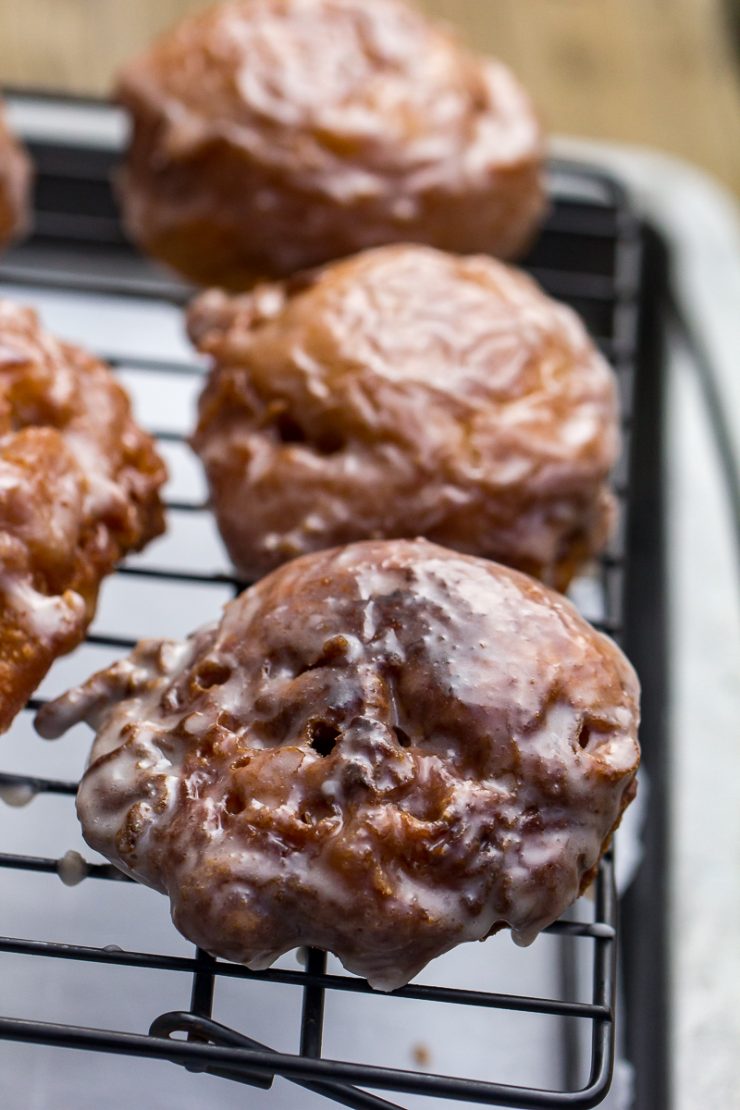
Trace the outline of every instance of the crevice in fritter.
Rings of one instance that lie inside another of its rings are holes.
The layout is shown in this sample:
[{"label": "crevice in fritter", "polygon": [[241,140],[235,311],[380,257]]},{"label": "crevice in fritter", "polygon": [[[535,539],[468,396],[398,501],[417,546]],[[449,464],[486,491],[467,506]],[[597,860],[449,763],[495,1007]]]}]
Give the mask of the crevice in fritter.
[{"label": "crevice in fritter", "polygon": [[341,431],[337,428],[326,426],[311,433],[290,413],[284,410],[275,415],[273,423],[278,436],[282,443],[288,445],[305,445],[321,455],[327,456],[335,454],[343,450],[346,444],[345,438]]},{"label": "crevice in fritter", "polygon": [[196,680],[202,689],[209,689],[213,687],[224,685],[231,676],[231,669],[227,666],[214,659],[206,659],[200,665],[196,673]]},{"label": "crevice in fritter", "polygon": [[592,737],[592,730],[587,724],[582,723],[576,738],[579,746],[583,750],[587,749]]},{"label": "crevice in fritter", "polygon": [[333,752],[340,734],[340,729],[329,722],[322,720],[313,720],[308,724],[307,731],[310,745],[321,757],[327,757]]},{"label": "crevice in fritter", "polygon": [[278,435],[282,442],[288,444],[298,444],[307,442],[307,436],[302,426],[287,411],[282,411],[274,418],[274,425]]},{"label": "crevice in fritter", "polygon": [[412,740],[406,731],[396,724],[393,729],[399,744],[404,748],[409,748],[412,744]]}]

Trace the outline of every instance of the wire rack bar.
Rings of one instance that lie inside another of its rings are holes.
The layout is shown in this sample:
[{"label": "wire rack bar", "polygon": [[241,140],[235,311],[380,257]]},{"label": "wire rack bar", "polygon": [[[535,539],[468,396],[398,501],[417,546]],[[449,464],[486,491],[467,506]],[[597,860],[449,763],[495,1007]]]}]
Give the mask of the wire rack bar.
[{"label": "wire rack bar", "polygon": [[77,792],[78,782],[73,782],[18,774],[0,773],[0,787],[15,786],[27,787],[32,793],[32,797],[39,794],[50,794],[74,796]]},{"label": "wire rack bar", "polygon": [[[317,1059],[260,1049],[245,1049],[171,1040],[159,1035],[148,1036],[45,1022],[0,1018],[0,1036],[8,1040],[168,1060],[186,1065],[197,1060],[207,1070],[213,1066],[230,1071],[251,1072],[255,1069],[268,1075],[279,1074],[289,1079],[337,1082],[342,1085],[363,1084],[377,1089],[412,1094],[428,1094],[441,1099],[460,1099],[480,1105],[497,1105],[537,1110],[555,1107],[587,1108],[596,1106],[606,1092],[607,1074],[602,1060],[595,1069],[597,1080],[579,1092],[529,1091],[507,1085],[434,1074],[422,1074],[401,1069],[349,1063],[339,1060]],[[605,1037],[599,1039],[599,1052],[604,1047]],[[180,1021],[193,1015],[174,1015]]]},{"label": "wire rack bar", "polygon": [[303,1003],[301,1023],[300,1051],[303,1056],[320,1057],[322,1049],[325,992],[320,980],[326,975],[327,956],[324,952],[309,948],[306,953],[306,969],[307,981],[303,991]]},{"label": "wire rack bar", "polygon": [[[205,966],[199,959],[147,953],[123,951],[116,947],[98,948],[51,942],[42,942],[1,937],[0,952],[94,963],[197,974],[207,972],[217,977],[272,983],[303,988],[310,987],[366,995],[376,994],[364,980],[314,971],[292,971],[280,969],[257,971],[220,961]],[[393,993],[393,997],[424,1002],[575,1018],[610,1020],[611,1008],[601,1003],[581,1003],[445,987],[411,984]],[[614,938],[613,928],[610,934],[592,935],[591,939],[610,946]]]},{"label": "wire rack bar", "polygon": [[[38,872],[59,875],[61,871],[62,859],[48,858],[36,856],[6,853],[0,853],[0,868],[12,870],[21,870],[29,872]],[[108,880],[118,882],[132,882],[132,880],[112,865],[108,864],[86,863],[86,878]]]}]

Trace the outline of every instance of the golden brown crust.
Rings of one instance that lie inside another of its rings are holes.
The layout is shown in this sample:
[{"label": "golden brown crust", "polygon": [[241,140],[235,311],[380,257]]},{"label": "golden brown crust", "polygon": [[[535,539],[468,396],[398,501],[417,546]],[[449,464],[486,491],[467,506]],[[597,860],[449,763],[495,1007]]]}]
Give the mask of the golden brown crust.
[{"label": "golden brown crust", "polygon": [[42,331],[34,311],[0,300],[0,732],[5,730],[58,655],[71,650],[81,640],[94,613],[99,583],[125,553],[139,549],[163,530],[163,514],[158,492],[166,474],[151,439],[134,424],[128,399],[106,366],[77,347],[57,341]]},{"label": "golden brown crust", "polygon": [[53,737],[84,718],[98,731],[77,808],[87,842],[129,873],[171,897],[174,922],[186,936],[211,952],[260,969],[294,946],[313,945],[335,952],[346,966],[384,990],[399,987],[434,956],[508,925],[518,943],[528,943],[578,897],[635,790],[639,687],[630,665],[615,645],[589,627],[566,600],[521,574],[420,541],[366,542],[293,560],[227,605],[220,625],[203,629],[186,643],[151,642],[41,711],[36,727]]},{"label": "golden brown crust", "polygon": [[31,165],[25,150],[9,130],[1,102],[0,103],[0,249],[13,239],[26,231],[30,222],[30,203]]},{"label": "golden brown crust", "polygon": [[542,139],[529,100],[504,65],[472,56],[450,35],[398,0],[235,0],[190,17],[127,66],[120,77],[116,96],[132,115],[133,134],[121,190],[127,226],[135,241],[197,282],[241,289],[261,278],[282,276],[386,242],[418,241],[461,252],[486,251],[505,258],[520,254],[532,237],[543,210]]},{"label": "golden brown crust", "polygon": [[236,567],[250,580],[298,554],[365,538],[423,535],[449,547],[508,563],[563,589],[579,564],[603,548],[613,519],[613,500],[606,483],[619,448],[615,379],[573,312],[545,296],[528,277],[489,258],[449,256],[422,246],[385,247],[234,299],[213,291],[193,302],[188,319],[191,337],[215,362],[201,402],[193,444],[204,463],[221,532]]}]

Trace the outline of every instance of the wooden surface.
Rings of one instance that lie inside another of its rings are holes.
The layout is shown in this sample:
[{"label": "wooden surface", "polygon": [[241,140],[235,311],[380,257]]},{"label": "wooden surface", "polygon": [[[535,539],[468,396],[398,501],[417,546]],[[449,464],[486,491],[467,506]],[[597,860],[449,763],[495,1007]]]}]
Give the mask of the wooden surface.
[{"label": "wooden surface", "polygon": [[[426,8],[460,26],[471,43],[508,61],[531,90],[550,128],[559,132],[646,144],[668,150],[702,165],[740,193],[740,84],[727,11],[740,0],[426,0]],[[0,0],[0,82],[33,84],[82,92],[106,92],[116,65],[183,13],[204,5],[196,0]]]}]

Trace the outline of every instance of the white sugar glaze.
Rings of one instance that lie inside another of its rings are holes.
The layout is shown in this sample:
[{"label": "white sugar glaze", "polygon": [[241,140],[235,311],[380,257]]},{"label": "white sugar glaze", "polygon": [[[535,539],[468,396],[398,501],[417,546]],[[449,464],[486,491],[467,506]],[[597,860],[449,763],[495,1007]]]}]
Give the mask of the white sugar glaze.
[{"label": "white sugar glaze", "polygon": [[0,799],[7,805],[14,808],[20,808],[29,804],[36,796],[37,792],[35,788],[31,783],[21,783],[11,784],[0,784]]},{"label": "white sugar glaze", "polygon": [[61,595],[45,595],[34,589],[28,578],[0,573],[0,595],[3,605],[14,610],[18,619],[31,636],[50,641],[64,637],[77,630],[82,631],[86,624],[86,606],[83,598],[73,590],[67,590]]},{"label": "white sugar glaze", "polygon": [[39,713],[39,728],[50,736],[86,718],[98,732],[78,797],[78,810],[87,842],[136,878],[170,895],[175,924],[204,949],[261,969],[293,946],[325,947],[379,989],[394,989],[414,976],[433,956],[508,924],[517,943],[528,944],[578,896],[632,793],[637,762],[638,688],[634,673],[615,645],[589,627],[566,600],[516,573],[418,541],[360,544],[308,557],[282,568],[227,606],[220,626],[203,629],[183,645],[152,642]]},{"label": "white sugar glaze", "polygon": [[57,872],[64,885],[71,887],[77,885],[87,877],[89,872],[88,865],[80,853],[70,849],[57,863]]}]

